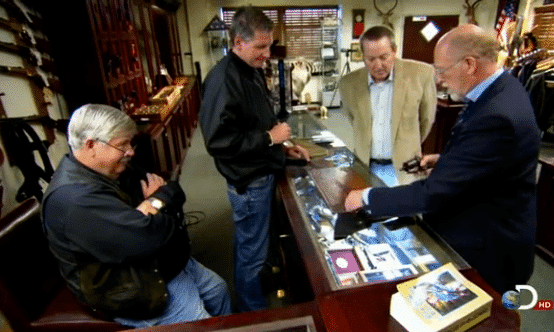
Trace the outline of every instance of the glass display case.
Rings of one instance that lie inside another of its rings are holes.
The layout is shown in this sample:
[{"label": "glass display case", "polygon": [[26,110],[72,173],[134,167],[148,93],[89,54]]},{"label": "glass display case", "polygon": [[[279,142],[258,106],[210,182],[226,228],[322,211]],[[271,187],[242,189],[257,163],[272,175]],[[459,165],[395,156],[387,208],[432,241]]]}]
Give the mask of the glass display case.
[{"label": "glass display case", "polygon": [[[368,168],[350,151],[345,147],[332,147],[332,142],[319,142],[328,150],[327,154],[313,159],[306,167],[288,167],[286,173],[287,182],[306,228],[319,260],[323,262],[326,278],[332,290],[409,278],[434,269],[451,262],[459,269],[469,268],[468,264],[456,253],[417,216],[409,217],[391,217],[376,219],[364,211],[345,212],[343,208],[346,195],[352,189],[384,186],[383,182],[371,173]],[[326,129],[310,114],[292,115],[288,121],[291,126],[294,138],[307,140],[320,137]]]}]

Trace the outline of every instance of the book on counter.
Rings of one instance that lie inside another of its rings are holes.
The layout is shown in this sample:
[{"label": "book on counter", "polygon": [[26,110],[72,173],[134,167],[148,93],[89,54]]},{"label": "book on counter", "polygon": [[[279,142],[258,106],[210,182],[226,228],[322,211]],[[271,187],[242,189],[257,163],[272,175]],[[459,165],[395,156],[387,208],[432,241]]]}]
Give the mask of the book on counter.
[{"label": "book on counter", "polygon": [[441,267],[416,278],[397,285],[398,292],[394,294],[391,299],[390,312],[392,317],[396,319],[404,328],[411,332],[420,331],[428,332],[443,331],[453,331],[460,332],[468,329],[490,316],[492,301],[492,297],[476,285],[467,279],[456,269],[451,262]]}]

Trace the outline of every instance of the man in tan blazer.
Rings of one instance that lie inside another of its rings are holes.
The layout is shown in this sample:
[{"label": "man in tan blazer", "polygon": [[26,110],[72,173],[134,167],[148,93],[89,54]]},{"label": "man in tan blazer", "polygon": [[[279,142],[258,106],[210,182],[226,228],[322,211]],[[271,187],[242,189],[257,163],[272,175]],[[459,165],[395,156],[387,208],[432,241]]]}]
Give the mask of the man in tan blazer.
[{"label": "man in tan blazer", "polygon": [[375,26],[366,31],[360,39],[365,67],[357,70],[343,77],[339,84],[343,110],[350,120],[354,134],[354,151],[364,163],[368,163],[372,170],[390,186],[412,182],[417,176],[398,171],[404,162],[416,156],[422,156],[421,144],[431,130],[436,110],[436,87],[434,77],[434,70],[432,66],[421,62],[396,58],[396,47],[392,30],[382,26]]}]

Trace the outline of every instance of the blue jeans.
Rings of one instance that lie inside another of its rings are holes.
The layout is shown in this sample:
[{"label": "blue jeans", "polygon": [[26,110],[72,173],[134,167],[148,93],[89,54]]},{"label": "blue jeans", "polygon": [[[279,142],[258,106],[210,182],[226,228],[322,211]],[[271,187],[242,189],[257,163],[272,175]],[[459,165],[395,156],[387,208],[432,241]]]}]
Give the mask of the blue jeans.
[{"label": "blue jeans", "polygon": [[204,266],[191,257],[188,262],[184,270],[182,271],[166,285],[169,296],[168,304],[162,315],[153,319],[143,320],[136,320],[124,318],[114,318],[116,322],[123,325],[139,328],[164,324],[168,324],[198,320],[215,316],[231,314],[231,302],[226,282],[217,274]]},{"label": "blue jeans", "polygon": [[248,185],[244,193],[239,194],[233,185],[228,184],[228,195],[233,211],[233,217],[235,225],[234,249],[235,261],[234,275],[237,297],[237,307],[240,312],[258,310],[266,308],[267,302],[262,292],[259,274],[263,267],[268,255],[269,243],[269,225],[274,189],[274,175],[269,175],[258,179]]}]

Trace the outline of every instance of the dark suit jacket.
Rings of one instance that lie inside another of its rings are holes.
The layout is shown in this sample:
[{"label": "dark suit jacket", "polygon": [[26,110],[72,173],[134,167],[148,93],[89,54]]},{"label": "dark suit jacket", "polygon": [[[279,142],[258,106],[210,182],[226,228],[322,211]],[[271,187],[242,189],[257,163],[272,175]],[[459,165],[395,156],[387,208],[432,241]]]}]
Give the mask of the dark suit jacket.
[{"label": "dark suit jacket", "polygon": [[407,215],[424,212],[426,221],[500,293],[513,289],[515,284],[525,284],[531,275],[533,267],[536,226],[536,198],[535,185],[540,136],[528,95],[517,79],[504,72],[466,111],[463,122],[456,127],[450,140],[434,170],[428,178],[408,185],[392,188],[373,188],[369,195],[371,213],[377,215]]}]

